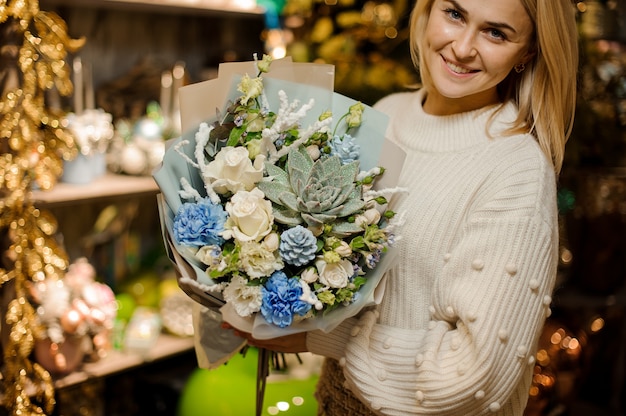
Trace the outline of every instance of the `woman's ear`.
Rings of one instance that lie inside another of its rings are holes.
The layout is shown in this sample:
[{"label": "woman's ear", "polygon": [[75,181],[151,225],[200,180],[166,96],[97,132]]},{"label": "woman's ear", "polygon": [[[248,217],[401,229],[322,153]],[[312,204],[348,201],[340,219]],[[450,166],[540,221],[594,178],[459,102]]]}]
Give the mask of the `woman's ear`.
[{"label": "woman's ear", "polygon": [[537,53],[535,49],[531,49],[533,50],[530,50],[526,53],[523,56],[520,61],[520,63],[526,65],[534,59],[537,54]]}]

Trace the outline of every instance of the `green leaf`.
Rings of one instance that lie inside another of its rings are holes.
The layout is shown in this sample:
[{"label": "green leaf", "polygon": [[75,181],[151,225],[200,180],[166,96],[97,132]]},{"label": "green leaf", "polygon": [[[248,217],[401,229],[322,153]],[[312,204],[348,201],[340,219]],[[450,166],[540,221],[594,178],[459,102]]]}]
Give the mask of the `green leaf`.
[{"label": "green leaf", "polygon": [[305,172],[307,177],[313,165],[313,161],[306,151],[306,149],[293,149],[289,152],[288,159],[288,168],[291,177],[291,170],[297,170],[301,172]]},{"label": "green leaf", "polygon": [[266,198],[279,205],[283,205],[281,197],[286,194],[291,194],[291,189],[288,185],[284,185],[278,182],[270,182],[262,181],[257,184],[258,188],[265,194]]},{"label": "green leaf", "polygon": [[274,207],[273,212],[274,218],[276,222],[290,226],[295,226],[300,224],[303,222],[302,218],[298,212],[285,209],[281,209]]},{"label": "green leaf", "polygon": [[351,178],[349,179],[353,182],[356,178],[359,172],[359,163],[360,162],[356,161],[345,165],[342,165],[338,174],[342,177]]},{"label": "green leaf", "polygon": [[365,207],[365,202],[360,199],[349,199],[346,203],[340,206],[338,211],[334,212],[338,217],[346,217],[355,213],[361,210]]},{"label": "green leaf", "polygon": [[235,147],[240,141],[242,135],[245,131],[245,129],[242,125],[242,127],[234,127],[231,131],[227,142],[227,146]]},{"label": "green leaf", "polygon": [[363,228],[356,225],[357,224],[346,222],[343,222],[335,224],[334,223],[331,233],[338,236],[345,237],[362,232]]},{"label": "green leaf", "polygon": [[265,168],[268,176],[272,178],[272,182],[277,182],[285,185],[289,185],[289,178],[287,174],[284,170],[279,167],[275,165],[270,163],[266,163]]},{"label": "green leaf", "polygon": [[284,206],[292,211],[301,212],[303,211],[298,209],[298,199],[296,195],[290,192],[285,192],[280,195],[279,200],[279,204]]},{"label": "green leaf", "polygon": [[355,285],[356,289],[357,290],[367,282],[367,279],[363,277],[359,276],[353,280],[353,284]]},{"label": "green leaf", "polygon": [[358,250],[364,248],[366,245],[363,236],[358,236],[354,238],[353,238],[349,244],[353,251],[354,250]]},{"label": "green leaf", "polygon": [[309,214],[305,213],[301,213],[301,215],[303,219],[308,225],[314,229],[320,229],[324,226],[324,222],[317,220],[316,218]]}]

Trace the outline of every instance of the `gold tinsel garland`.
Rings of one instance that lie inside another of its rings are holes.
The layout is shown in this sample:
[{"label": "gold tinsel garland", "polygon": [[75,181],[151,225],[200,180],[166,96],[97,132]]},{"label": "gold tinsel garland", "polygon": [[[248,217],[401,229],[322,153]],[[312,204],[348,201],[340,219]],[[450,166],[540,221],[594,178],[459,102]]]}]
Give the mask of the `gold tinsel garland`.
[{"label": "gold tinsel garland", "polygon": [[4,258],[11,264],[0,269],[0,289],[5,293],[10,289],[13,294],[1,326],[9,331],[3,346],[4,363],[1,370],[4,384],[3,404],[13,416],[51,414],[55,404],[53,383],[49,373],[29,358],[40,330],[35,321],[36,312],[28,298],[28,287],[30,283],[48,279],[61,279],[67,268],[69,260],[64,250],[56,241],[57,222],[52,215],[35,207],[30,196],[33,185],[45,191],[53,188],[62,172],[63,160],[72,158],[76,152],[73,136],[65,129],[62,112],[46,107],[46,94],[53,89],[61,95],[70,95],[73,89],[70,77],[71,72],[65,60],[68,52],[76,52],[84,43],[84,39],[69,39],[65,22],[56,14],[39,10],[38,1],[20,0],[0,1],[0,30],[3,41],[0,46],[1,99],[0,104],[0,231],[9,237]]}]

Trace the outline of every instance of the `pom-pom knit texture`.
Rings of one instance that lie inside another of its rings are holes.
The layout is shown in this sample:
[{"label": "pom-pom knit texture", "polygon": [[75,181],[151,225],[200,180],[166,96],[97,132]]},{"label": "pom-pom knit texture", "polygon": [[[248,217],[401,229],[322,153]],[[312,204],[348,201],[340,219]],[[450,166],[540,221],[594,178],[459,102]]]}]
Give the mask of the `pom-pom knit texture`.
[{"label": "pom-pom knit texture", "polygon": [[553,168],[531,135],[504,136],[500,134],[516,116],[516,107],[510,102],[494,117],[490,136],[485,131],[494,109],[444,116],[427,115],[422,108],[424,90],[392,95],[379,102],[376,107],[391,117],[388,136],[408,153],[399,185],[410,190],[395,210],[409,213],[398,244],[399,262],[389,271],[383,302],[378,307],[346,322],[329,334],[314,332],[309,334],[307,341],[310,351],[337,359],[343,366],[347,385],[362,401],[376,412],[385,415],[522,415],[527,401],[539,333],[548,314],[556,275],[558,236],[555,177]]}]

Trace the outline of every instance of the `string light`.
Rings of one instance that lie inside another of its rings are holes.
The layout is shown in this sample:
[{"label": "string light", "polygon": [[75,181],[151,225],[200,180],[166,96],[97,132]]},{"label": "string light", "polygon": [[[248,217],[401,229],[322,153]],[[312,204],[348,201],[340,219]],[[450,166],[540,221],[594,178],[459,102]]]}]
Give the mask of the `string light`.
[{"label": "string light", "polygon": [[13,71],[12,78],[21,80],[20,85],[6,85],[0,101],[0,142],[5,142],[8,147],[6,153],[0,155],[0,189],[2,196],[0,203],[0,229],[6,231],[9,240],[8,259],[13,264],[7,269],[0,268],[0,285],[4,287],[11,281],[14,296],[8,305],[3,324],[9,328],[9,336],[4,349],[4,403],[11,415],[24,416],[50,414],[55,404],[53,383],[50,374],[37,363],[29,360],[36,340],[42,336],[42,329],[35,324],[36,312],[28,299],[28,287],[45,278],[60,279],[68,265],[67,255],[55,239],[57,224],[53,215],[34,207],[29,195],[34,185],[45,191],[53,188],[62,172],[62,158],[72,159],[76,152],[72,135],[62,127],[61,115],[47,109],[45,99],[46,91],[55,87],[62,96],[72,94],[71,72],[65,62],[66,52],[76,52],[84,43],[84,39],[70,39],[64,22],[58,15],[40,10],[38,1],[28,0],[4,1],[0,13],[0,28],[7,39],[2,56],[15,64],[5,66],[4,71]]}]

